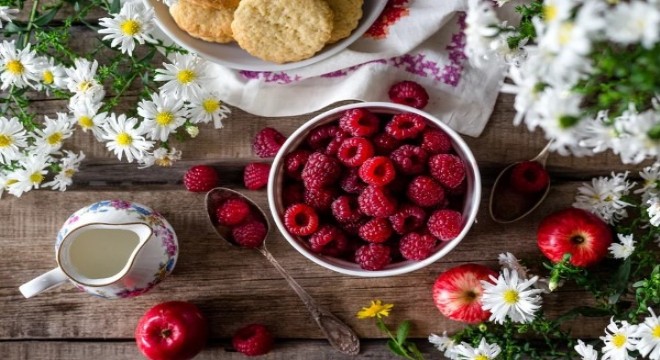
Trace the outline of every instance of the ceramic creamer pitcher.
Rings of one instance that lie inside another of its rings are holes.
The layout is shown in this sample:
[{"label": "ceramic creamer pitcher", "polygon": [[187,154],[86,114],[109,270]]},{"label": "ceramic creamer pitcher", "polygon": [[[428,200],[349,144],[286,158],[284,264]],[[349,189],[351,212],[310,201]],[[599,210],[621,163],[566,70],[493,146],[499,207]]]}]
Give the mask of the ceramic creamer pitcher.
[{"label": "ceramic creamer pitcher", "polygon": [[30,281],[19,288],[22,294],[27,298],[70,280],[76,287],[91,294],[106,298],[126,298],[143,294],[158,283],[174,269],[178,252],[178,245],[176,236],[171,226],[163,216],[144,205],[120,200],[108,200],[95,203],[79,210],[70,216],[58,233],[55,248],[58,267]]}]

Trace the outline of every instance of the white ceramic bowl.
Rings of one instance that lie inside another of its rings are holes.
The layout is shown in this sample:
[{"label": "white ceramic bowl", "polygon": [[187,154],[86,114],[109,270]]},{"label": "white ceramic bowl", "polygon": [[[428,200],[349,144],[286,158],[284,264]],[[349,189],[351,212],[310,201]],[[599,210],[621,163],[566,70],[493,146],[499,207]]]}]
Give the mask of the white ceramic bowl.
[{"label": "white ceramic bowl", "polygon": [[[288,242],[298,251],[312,261],[324,267],[344,274],[365,277],[383,277],[404,274],[424,267],[440,259],[452,250],[465,237],[475,220],[478,210],[481,197],[481,184],[480,173],[475,159],[470,149],[458,134],[437,118],[425,112],[406,106],[392,103],[378,102],[364,102],[337,107],[321,114],[308,121],[295,131],[285,142],[276,156],[269,176],[268,195],[269,206],[276,225]],[[286,155],[297,148],[312,128],[338,120],[344,111],[353,108],[366,108],[374,113],[393,114],[404,112],[416,113],[427,119],[429,123],[434,124],[448,134],[451,138],[454,149],[457,154],[465,163],[467,187],[462,211],[463,219],[463,229],[456,238],[448,242],[440,242],[434,253],[428,258],[421,261],[404,261],[390,264],[381,270],[375,271],[364,270],[357,264],[345,260],[314,253],[310,250],[304,240],[289,233],[284,225],[282,217],[284,209],[281,198],[281,190],[284,177],[283,163]]]},{"label": "white ceramic bowl", "polygon": [[[256,71],[283,71],[303,67],[331,57],[349,46],[364,34],[378,17],[388,2],[384,0],[364,0],[363,7],[363,15],[356,28],[350,36],[335,43],[325,47],[313,57],[301,61],[282,64],[273,63],[262,60],[251,55],[241,48],[235,42],[226,44],[214,43],[195,38],[179,28],[169,13],[169,8],[160,0],[144,0],[146,6],[154,8],[155,22],[162,32],[173,41],[187,50],[200,55],[211,61],[227,67],[239,70]],[[161,40],[168,41],[161,36]]]}]

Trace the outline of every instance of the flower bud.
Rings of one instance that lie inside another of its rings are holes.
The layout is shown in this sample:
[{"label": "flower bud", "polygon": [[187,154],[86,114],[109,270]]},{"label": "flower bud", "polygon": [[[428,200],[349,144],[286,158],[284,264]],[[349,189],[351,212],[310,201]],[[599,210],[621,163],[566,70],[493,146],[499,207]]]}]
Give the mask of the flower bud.
[{"label": "flower bud", "polygon": [[190,135],[191,138],[195,138],[199,133],[199,128],[196,126],[190,125],[185,128],[186,132]]}]

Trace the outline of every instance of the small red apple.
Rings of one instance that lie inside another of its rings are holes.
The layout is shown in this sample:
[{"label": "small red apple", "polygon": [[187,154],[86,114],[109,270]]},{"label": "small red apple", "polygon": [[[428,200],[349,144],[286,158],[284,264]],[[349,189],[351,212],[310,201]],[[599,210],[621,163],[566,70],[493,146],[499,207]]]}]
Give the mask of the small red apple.
[{"label": "small red apple", "polygon": [[159,304],[148,310],[140,319],[135,331],[135,338],[139,349],[145,357],[151,360],[183,360],[190,359],[199,353],[204,346],[208,337],[208,322],[197,306],[189,302],[177,301],[172,301]]},{"label": "small red apple", "polygon": [[482,265],[474,264],[463,264],[449,269],[438,276],[433,287],[433,295],[434,303],[441,313],[450,319],[472,324],[481,322],[487,320],[491,313],[482,309],[481,297],[483,290],[480,280],[489,281],[489,275],[496,277],[498,276],[497,272]]},{"label": "small red apple", "polygon": [[565,254],[571,254],[570,264],[580,267],[589,267],[604,258],[608,252],[608,248],[612,242],[612,232],[608,225],[597,216],[581,209],[573,208],[568,208],[554,213],[546,217],[539,226],[537,232],[537,242],[540,249],[547,258],[556,263],[561,261]]}]

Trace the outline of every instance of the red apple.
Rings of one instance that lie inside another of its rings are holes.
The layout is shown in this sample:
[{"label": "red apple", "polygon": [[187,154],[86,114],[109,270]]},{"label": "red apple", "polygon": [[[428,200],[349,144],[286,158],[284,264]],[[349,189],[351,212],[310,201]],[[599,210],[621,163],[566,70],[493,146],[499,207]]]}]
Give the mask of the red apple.
[{"label": "red apple", "polygon": [[199,353],[204,346],[208,337],[208,322],[197,306],[188,302],[172,301],[159,304],[148,310],[140,319],[135,331],[135,338],[139,349],[145,357],[151,360],[181,360],[190,359]]},{"label": "red apple", "polygon": [[487,320],[491,313],[482,309],[481,297],[483,290],[480,280],[489,281],[489,275],[496,277],[498,276],[497,272],[482,265],[474,264],[463,264],[449,269],[438,276],[433,287],[433,298],[435,304],[442,314],[451,319],[472,324],[481,322]]},{"label": "red apple", "polygon": [[570,264],[580,267],[589,267],[604,258],[608,252],[608,248],[612,242],[612,232],[608,225],[597,216],[581,209],[573,208],[567,208],[547,216],[541,223],[537,231],[537,242],[540,249],[547,258],[556,263],[561,261],[565,254],[571,254]]}]

